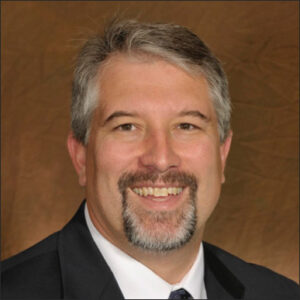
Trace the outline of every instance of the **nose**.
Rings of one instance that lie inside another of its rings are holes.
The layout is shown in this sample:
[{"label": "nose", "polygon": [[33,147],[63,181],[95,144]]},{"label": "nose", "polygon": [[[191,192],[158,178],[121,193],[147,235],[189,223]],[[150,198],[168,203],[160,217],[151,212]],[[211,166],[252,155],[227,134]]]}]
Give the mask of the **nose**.
[{"label": "nose", "polygon": [[157,171],[161,173],[165,172],[172,168],[177,168],[180,164],[180,157],[176,154],[174,141],[172,141],[171,137],[167,134],[161,131],[159,131],[149,135],[145,140],[142,154],[141,154],[139,159],[140,163],[143,168],[151,169],[153,171]]}]

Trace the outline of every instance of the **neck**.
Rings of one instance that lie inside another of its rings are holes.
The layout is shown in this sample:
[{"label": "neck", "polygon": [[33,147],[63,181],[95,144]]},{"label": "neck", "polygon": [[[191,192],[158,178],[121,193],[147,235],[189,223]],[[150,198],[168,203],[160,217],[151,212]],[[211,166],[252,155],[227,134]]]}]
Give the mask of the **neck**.
[{"label": "neck", "polygon": [[105,230],[105,227],[101,226],[94,215],[93,211],[89,210],[89,214],[92,222],[97,230],[110,242],[124,252],[150,269],[160,277],[169,283],[174,284],[180,282],[186,274],[191,268],[197,256],[202,239],[204,228],[204,226],[196,230],[190,241],[178,249],[168,251],[163,253],[144,250],[132,245],[127,239],[123,233],[118,235],[116,231],[113,236],[119,236],[113,240],[108,230]]},{"label": "neck", "polygon": [[[122,250],[146,266],[150,269],[160,277],[166,281],[171,284],[175,284],[181,281],[191,268],[195,261],[198,254],[201,241],[201,239],[197,239],[194,237],[185,245],[178,249],[174,250],[164,253],[156,253],[150,252],[130,246],[127,249],[119,247]],[[197,234],[197,236],[202,236],[202,234]]]}]

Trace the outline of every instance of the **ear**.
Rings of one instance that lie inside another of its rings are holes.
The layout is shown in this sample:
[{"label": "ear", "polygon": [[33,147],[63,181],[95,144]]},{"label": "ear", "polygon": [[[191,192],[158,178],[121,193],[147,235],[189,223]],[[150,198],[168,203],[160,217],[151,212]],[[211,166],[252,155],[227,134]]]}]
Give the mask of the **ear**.
[{"label": "ear", "polygon": [[78,175],[79,180],[79,184],[82,186],[86,186],[86,147],[74,137],[74,136],[72,132],[68,135],[67,141],[67,145],[69,153],[70,156],[73,164]]},{"label": "ear", "polygon": [[225,177],[224,173],[226,162],[229,152],[231,144],[232,139],[232,135],[233,135],[232,131],[230,131],[226,139],[220,146],[221,165],[222,167],[222,183],[226,182],[225,181]]}]

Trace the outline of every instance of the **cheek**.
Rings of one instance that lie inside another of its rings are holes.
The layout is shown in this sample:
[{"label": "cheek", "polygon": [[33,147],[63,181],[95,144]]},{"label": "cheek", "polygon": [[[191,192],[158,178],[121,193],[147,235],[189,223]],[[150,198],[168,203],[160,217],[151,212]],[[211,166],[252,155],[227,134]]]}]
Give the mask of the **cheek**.
[{"label": "cheek", "polygon": [[135,152],[136,148],[133,144],[127,144],[114,141],[107,139],[97,145],[95,153],[96,157],[96,162],[97,168],[99,173],[104,175],[108,178],[113,178],[113,180],[118,180],[119,176],[120,176],[134,166],[136,158]]},{"label": "cheek", "polygon": [[200,142],[195,142],[187,147],[186,145],[181,146],[180,154],[182,158],[183,168],[189,169],[191,171],[203,177],[210,174],[215,175],[221,172],[221,162],[218,147],[214,141],[207,138],[203,138]]},{"label": "cheek", "polygon": [[132,147],[125,146],[119,143],[103,139],[102,140],[98,139],[90,148],[88,172],[88,197],[93,204],[98,215],[98,220],[103,228],[108,231],[112,230],[121,231],[123,226],[121,215],[122,213],[122,198],[118,188],[118,181],[121,175],[129,170],[133,161],[132,156],[133,151]]},{"label": "cheek", "polygon": [[185,165],[182,167],[194,174],[198,179],[197,205],[198,209],[198,217],[201,224],[205,223],[207,219],[210,215],[218,201],[220,195],[222,174],[219,148],[218,144],[207,139],[201,143],[195,144],[191,147],[186,148],[185,152],[181,152],[186,156],[181,160]]}]

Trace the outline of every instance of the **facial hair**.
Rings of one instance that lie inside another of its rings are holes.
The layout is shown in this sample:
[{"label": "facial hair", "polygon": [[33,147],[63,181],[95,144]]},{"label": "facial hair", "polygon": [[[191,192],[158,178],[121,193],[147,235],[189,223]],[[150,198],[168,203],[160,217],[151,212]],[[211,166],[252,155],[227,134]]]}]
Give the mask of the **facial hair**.
[{"label": "facial hair", "polygon": [[[197,182],[195,175],[182,172],[171,171],[163,175],[155,173],[144,173],[140,172],[132,173],[126,173],[121,176],[118,182],[119,190],[122,196],[122,213],[124,232],[129,242],[133,245],[147,251],[158,252],[165,252],[179,248],[186,244],[191,238],[195,232],[197,220],[196,202]],[[189,189],[189,196],[187,200],[183,205],[176,209],[171,211],[159,211],[147,210],[141,207],[134,202],[128,200],[127,189],[138,183],[150,182],[154,184],[159,181],[168,184],[175,184]]]}]

